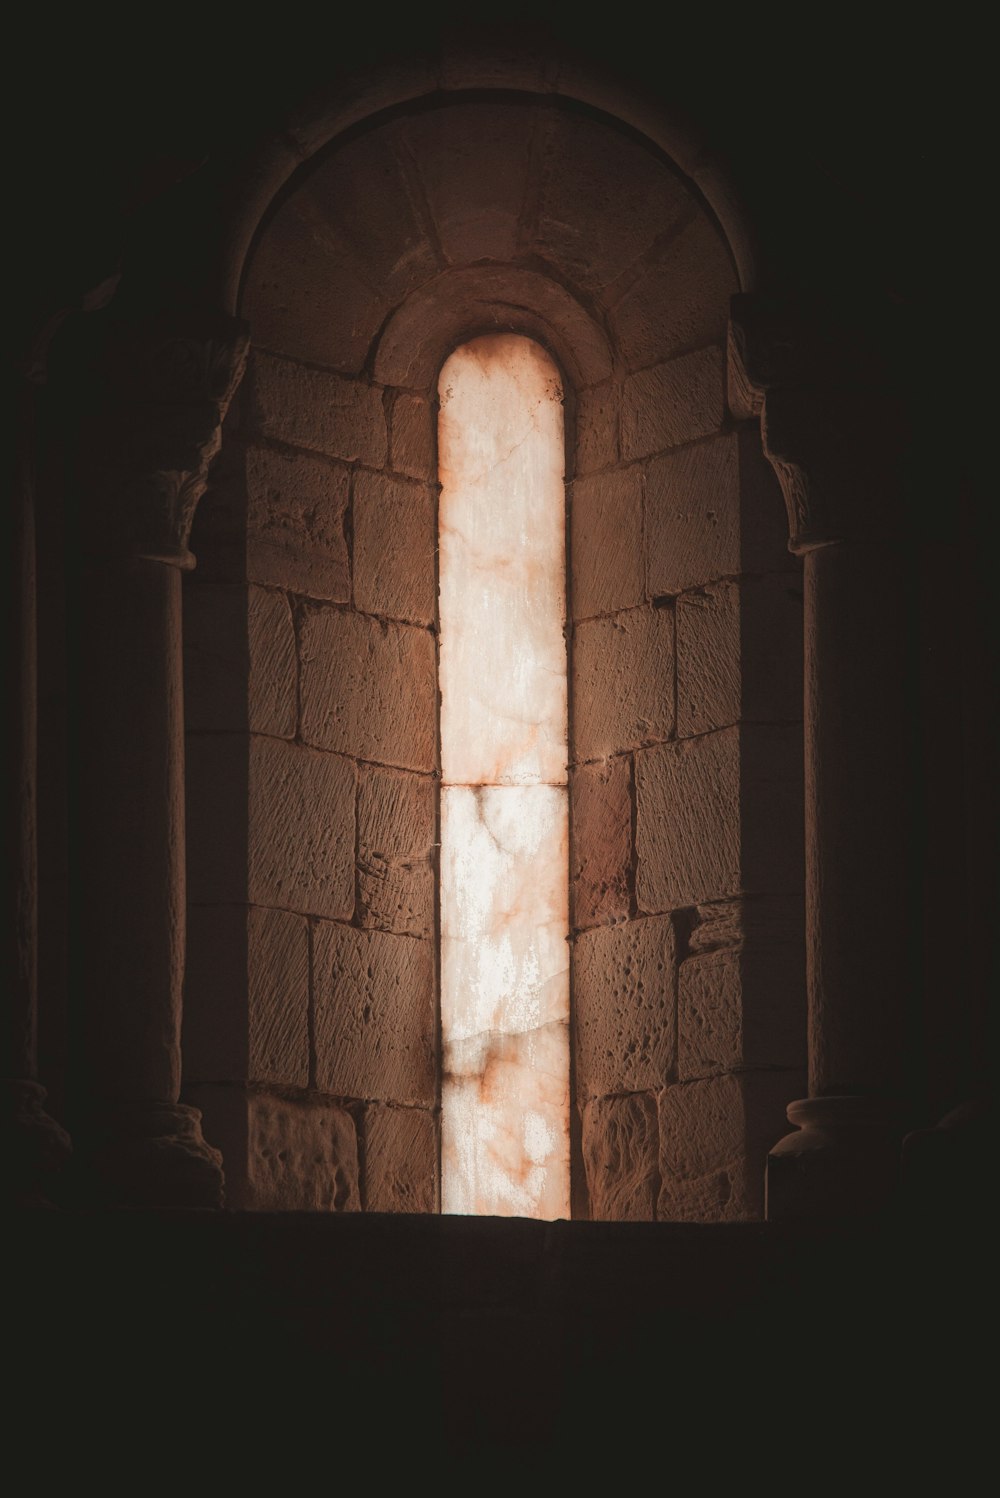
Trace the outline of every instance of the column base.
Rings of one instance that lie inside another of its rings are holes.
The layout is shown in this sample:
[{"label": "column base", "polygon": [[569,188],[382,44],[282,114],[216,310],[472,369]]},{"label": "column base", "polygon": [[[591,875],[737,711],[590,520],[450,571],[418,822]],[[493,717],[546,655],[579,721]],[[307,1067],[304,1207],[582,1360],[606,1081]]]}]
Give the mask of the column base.
[{"label": "column base", "polygon": [[121,1103],[105,1111],[91,1134],[91,1147],[84,1171],[86,1196],[90,1204],[107,1208],[168,1210],[219,1209],[224,1203],[224,1179],[221,1153],[206,1143],[201,1132],[201,1111],[188,1105],[160,1103]]},{"label": "column base", "polygon": [[798,1129],[780,1140],[769,1153],[766,1166],[766,1216],[769,1221],[848,1219],[873,1215],[884,1209],[894,1196],[899,1182],[900,1136],[891,1107],[877,1098],[843,1095],[798,1100],[788,1104],[787,1117]]},{"label": "column base", "polygon": [[45,1111],[46,1089],[37,1082],[23,1079],[5,1079],[0,1086],[6,1097],[0,1146],[4,1196],[8,1205],[28,1207],[52,1207],[60,1176],[69,1162],[72,1152],[69,1134]]}]

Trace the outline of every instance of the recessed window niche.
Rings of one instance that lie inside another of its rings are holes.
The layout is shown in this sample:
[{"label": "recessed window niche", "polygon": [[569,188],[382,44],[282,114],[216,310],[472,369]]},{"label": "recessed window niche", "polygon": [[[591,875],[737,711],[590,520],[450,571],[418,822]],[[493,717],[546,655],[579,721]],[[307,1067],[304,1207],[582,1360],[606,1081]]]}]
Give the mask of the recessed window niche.
[{"label": "recessed window niche", "polygon": [[566,585],[563,410],[560,377],[550,357],[532,339],[504,334],[478,338],[458,348],[444,365],[439,382],[439,519],[441,754],[441,843],[442,1205],[444,1212],[546,1218],[569,1217],[569,1013]]}]

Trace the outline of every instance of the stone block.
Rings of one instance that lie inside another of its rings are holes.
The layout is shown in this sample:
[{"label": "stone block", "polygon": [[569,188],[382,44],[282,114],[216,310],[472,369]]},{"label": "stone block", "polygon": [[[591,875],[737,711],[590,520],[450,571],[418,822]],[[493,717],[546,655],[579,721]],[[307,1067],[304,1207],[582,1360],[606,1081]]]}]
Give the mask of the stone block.
[{"label": "stone block", "polygon": [[657,1214],[662,1221],[734,1221],[759,1219],[763,1216],[765,1163],[769,1148],[788,1130],[784,1109],[804,1080],[801,1073],[790,1071],[749,1072],[675,1084],[659,1096],[661,1186]]},{"label": "stone block", "polygon": [[414,1213],[435,1213],[438,1209],[438,1138],[433,1114],[423,1109],[401,1108],[372,1104],[366,1108],[364,1118],[364,1154],[365,1210],[371,1212]]},{"label": "stone block", "polygon": [[254,347],[326,367],[348,375],[360,374],[373,339],[390,306],[367,275],[362,256],[333,222],[324,216],[322,204],[318,204],[308,181],[282,203],[265,226],[248,260],[241,302],[242,315],[249,321]]},{"label": "stone block", "polygon": [[349,462],[357,461],[375,468],[383,468],[387,454],[387,431],[381,391],[366,384],[258,352],[251,359],[249,378],[255,424],[263,436]]},{"label": "stone block", "polygon": [[436,609],[436,496],[424,485],[359,471],[355,476],[353,490],[353,547],[354,599],[356,607],[365,612],[428,626],[434,620]]},{"label": "stone block", "polygon": [[595,473],[604,469],[618,461],[621,391],[619,386],[606,382],[581,391],[577,403],[573,470],[579,476]]},{"label": "stone block", "polygon": [[642,603],[645,587],[643,549],[642,476],[637,467],[577,480],[573,485],[571,508],[572,615],[576,619],[615,612]]},{"label": "stone block", "polygon": [[251,586],[247,590],[248,630],[250,661],[248,696],[248,726],[252,732],[290,739],[295,735],[297,712],[297,654],[291,609],[287,597],[279,591]]},{"label": "stone block", "polygon": [[337,918],[350,918],[354,907],[355,769],[347,760],[298,745],[254,736],[250,743],[249,778],[249,832],[247,898],[254,904]]},{"label": "stone block", "polygon": [[690,212],[692,199],[679,177],[665,171],[657,159],[631,138],[583,115],[569,112],[553,115],[546,138],[536,233],[536,250],[554,263],[571,284],[598,294],[646,252],[655,241]]},{"label": "stone block", "polygon": [[711,898],[738,892],[741,888],[740,793],[739,731],[734,729],[644,751],[636,756],[636,813],[637,899],[640,910],[652,912],[680,909]]},{"label": "stone block", "polygon": [[[683,1081],[750,1067],[805,1067],[806,1013],[804,922],[802,902],[796,899],[765,898],[754,901],[719,902],[730,916],[714,915],[715,907],[699,907],[699,913],[712,910],[714,918],[701,922],[692,935],[693,955],[681,964],[678,987],[678,1076]],[[711,942],[714,929],[723,945],[699,951],[695,948]]]},{"label": "stone block", "polygon": [[358,912],[362,926],[422,937],[434,935],[434,850],[437,832],[436,781],[429,777],[365,766],[360,772],[358,804]]},{"label": "stone block", "polygon": [[680,597],[676,603],[678,737],[685,737],[740,722],[799,721],[803,710],[803,594],[795,579],[784,573],[717,584]]},{"label": "stone block", "polygon": [[735,575],[741,571],[741,530],[739,450],[736,434],[728,434],[703,444],[655,459],[646,470],[645,507],[647,558],[647,587],[651,596],[674,595],[718,578]]},{"label": "stone block", "polygon": [[652,912],[674,910],[743,891],[767,894],[797,894],[802,888],[803,853],[801,729],[753,724],[742,729],[733,728],[642,751],[636,755],[636,807],[637,899],[640,910]]},{"label": "stone block", "polygon": [[599,1099],[586,1103],[582,1117],[582,1145],[591,1219],[610,1221],[649,1221],[655,1218],[659,1180],[657,1112],[654,1100],[644,1093]]},{"label": "stone block", "polygon": [[571,895],[574,927],[581,928],[626,919],[631,909],[632,833],[632,770],[630,757],[621,756],[577,768],[572,775],[570,796],[571,830]]},{"label": "stone block", "polygon": [[720,346],[726,341],[730,299],[740,288],[726,243],[705,214],[699,213],[668,240],[651,259],[642,275],[630,285],[611,310],[610,321],[626,363],[634,369],[645,367],[696,347],[714,343]]},{"label": "stone block", "polygon": [[314,933],[314,981],[317,1087],[336,1096],[433,1107],[437,1098],[436,1021],[433,944],[409,937],[325,923],[318,924]]},{"label": "stone block", "polygon": [[437,677],[434,637],[426,630],[334,609],[310,608],[304,612],[300,627],[300,658],[303,738],[310,744],[384,764],[425,771],[434,769],[436,758]]},{"label": "stone block", "polygon": [[248,1078],[253,1081],[308,1086],[309,1079],[308,1009],[309,1005],[309,934],[306,919],[287,911],[251,907],[248,912],[248,1017],[249,1047]]},{"label": "stone block", "polygon": [[248,1209],[259,1211],[360,1211],[356,1130],[351,1114],[329,1102],[316,1100],[295,1100],[254,1092],[248,1096]]},{"label": "stone block", "polygon": [[671,1078],[675,1062],[675,1025],[676,963],[673,927],[667,916],[596,929],[577,936],[573,946],[575,1061],[577,1095],[595,1097],[612,1093],[662,1089]]},{"label": "stone block", "polygon": [[737,434],[739,470],[741,523],[741,571],[749,573],[783,571],[801,574],[803,559],[789,551],[789,525],[785,503],[775,471],[763,451],[759,422],[753,422],[741,427]]},{"label": "stone block", "polygon": [[674,724],[673,610],[651,607],[635,609],[611,617],[585,621],[574,628],[572,661],[573,705],[573,752],[577,761],[601,758],[672,736]]},{"label": "stone block", "polygon": [[393,124],[365,131],[313,165],[307,180],[297,194],[322,230],[331,224],[342,240],[354,248],[369,285],[378,288],[388,308],[395,306],[442,268],[413,207],[414,186],[406,179],[405,148],[400,152],[399,127]]},{"label": "stone block", "polygon": [[517,249],[518,223],[524,195],[530,148],[537,110],[516,103],[456,105],[425,113],[405,122],[404,133],[418,166],[443,253],[453,266],[483,259],[513,261]]},{"label": "stone block", "polygon": [[349,495],[349,469],[303,453],[288,454],[256,446],[247,449],[246,466],[247,515],[246,561],[247,575],[253,581],[269,584],[312,597],[344,602],[350,597],[350,574],[345,529],[345,516]]},{"label": "stone block", "polygon": [[430,402],[402,391],[396,395],[392,403],[390,425],[390,466],[394,471],[415,479],[433,483],[437,482],[435,417]]},{"label": "stone block", "polygon": [[626,462],[653,455],[718,431],[724,417],[724,369],[721,349],[713,347],[684,355],[633,375],[625,382],[622,405],[621,442],[622,457]]},{"label": "stone block", "polygon": [[306,1086],[309,1079],[308,1019],[309,943],[306,919],[287,912],[233,905],[191,907],[188,916],[183,1033],[184,1074],[187,1082],[226,1082],[259,1081]]}]

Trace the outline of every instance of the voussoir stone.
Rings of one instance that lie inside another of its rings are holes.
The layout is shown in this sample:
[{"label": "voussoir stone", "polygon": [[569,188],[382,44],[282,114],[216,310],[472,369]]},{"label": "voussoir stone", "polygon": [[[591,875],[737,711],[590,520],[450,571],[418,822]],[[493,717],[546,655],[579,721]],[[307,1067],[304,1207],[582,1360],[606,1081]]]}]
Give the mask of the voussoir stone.
[{"label": "voussoir stone", "polygon": [[661,1089],[669,1081],[675,1061],[675,1001],[676,967],[674,934],[670,918],[660,916],[578,934],[573,946],[575,1051],[577,1090],[582,1096],[603,1096],[611,1093]]},{"label": "voussoir stone", "polygon": [[393,1107],[370,1103],[364,1114],[365,1211],[375,1212],[434,1213],[438,1205],[438,1138],[433,1114],[426,1109]]},{"label": "voussoir stone", "polygon": [[668,608],[642,607],[604,618],[584,621],[575,627],[573,641],[573,749],[577,760],[599,759],[672,736],[674,724],[673,612]]},{"label": "voussoir stone", "polygon": [[577,767],[572,773],[570,808],[572,825],[571,886],[574,925],[579,928],[625,919],[630,912],[632,855],[632,769],[630,756],[620,756]]},{"label": "voussoir stone", "polygon": [[314,933],[314,979],[317,1086],[337,1096],[431,1106],[436,1102],[436,1017],[433,944],[405,936],[320,922]]},{"label": "voussoir stone", "polygon": [[737,276],[726,245],[706,215],[698,214],[680,229],[650,261],[646,270],[615,303],[609,317],[626,360],[633,368],[643,367],[692,347],[725,341],[730,298],[739,290]]},{"label": "voussoir stone", "polygon": [[436,753],[437,677],[434,637],[425,629],[335,609],[311,608],[304,611],[300,627],[301,735],[308,743],[363,759],[427,772],[434,768]]},{"label": "voussoir stone", "polygon": [[659,1179],[657,1110],[654,1100],[645,1093],[591,1100],[584,1108],[582,1118],[582,1145],[591,1216],[595,1220],[618,1221],[649,1221],[655,1217]]}]

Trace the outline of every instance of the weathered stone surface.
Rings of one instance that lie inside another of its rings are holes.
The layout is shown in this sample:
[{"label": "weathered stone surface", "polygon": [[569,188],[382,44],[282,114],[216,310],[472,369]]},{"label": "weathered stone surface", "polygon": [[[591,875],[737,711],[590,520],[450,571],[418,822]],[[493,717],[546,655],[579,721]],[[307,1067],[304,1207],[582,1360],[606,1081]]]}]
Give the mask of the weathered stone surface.
[{"label": "weathered stone surface", "polygon": [[678,994],[678,1076],[683,1080],[754,1066],[803,1067],[805,1063],[805,951],[802,901],[796,899],[766,898],[753,901],[720,902],[722,913],[702,905],[698,911],[713,913],[696,928],[691,940],[694,954],[680,966]]},{"label": "weathered stone surface", "polygon": [[637,900],[641,911],[661,911],[677,909],[712,897],[738,892],[741,886],[740,859],[740,771],[738,730],[732,730],[649,750],[636,755]]},{"label": "weathered stone surface", "polygon": [[675,1084],[659,1097],[661,1144],[660,1166],[662,1179],[657,1214],[664,1221],[717,1221],[750,1220],[763,1216],[764,1171],[768,1148],[787,1131],[785,1108],[804,1078],[794,1071],[751,1072]]},{"label": "weathered stone surface", "polygon": [[247,519],[246,562],[248,578],[314,597],[346,602],[350,595],[350,574],[344,523],[349,491],[349,469],[306,454],[288,454],[256,446],[248,449],[246,459]]},{"label": "weathered stone surface", "polygon": [[295,639],[291,610],[287,597],[282,592],[251,586],[247,590],[248,630],[250,661],[248,697],[248,724],[251,731],[286,738],[294,737],[296,729],[297,703],[297,665]]},{"label": "weathered stone surface", "polygon": [[358,806],[358,889],[359,913],[363,926],[424,937],[432,936],[434,926],[434,879],[433,852],[436,839],[436,782],[429,777],[367,767],[360,771]]},{"label": "weathered stone surface", "polygon": [[596,293],[613,281],[690,210],[691,198],[677,175],[666,172],[656,158],[631,139],[581,115],[566,113],[553,116],[546,144],[536,242],[539,253],[552,260],[574,284]]},{"label": "weathered stone surface", "polygon": [[370,284],[379,288],[388,306],[396,305],[440,268],[411,204],[411,189],[406,180],[397,148],[399,127],[390,125],[358,136],[315,165],[298,196],[312,203],[317,221],[335,225],[340,236],[354,247]]},{"label": "weathered stone surface", "polygon": [[423,1109],[390,1107],[373,1103],[366,1108],[364,1119],[364,1151],[365,1211],[376,1212],[433,1213],[438,1210],[438,1141],[433,1114]]},{"label": "weathered stone surface", "polygon": [[347,760],[298,745],[254,736],[250,743],[249,782],[249,836],[247,890],[250,903],[323,916],[349,918],[354,907],[355,769]]},{"label": "weathered stone surface", "polygon": [[651,1220],[655,1217],[659,1179],[657,1111],[653,1099],[646,1094],[599,1099],[589,1102],[583,1110],[582,1143],[591,1217],[597,1221]]},{"label": "weathered stone surface", "polygon": [[577,480],[573,486],[571,507],[572,611],[575,620],[640,605],[644,596],[643,522],[642,515],[642,474],[637,467]]},{"label": "weathered stone surface", "polygon": [[362,257],[333,223],[306,184],[284,202],[266,226],[250,257],[240,307],[250,324],[254,346],[349,374],[360,373],[372,341],[389,307],[368,277]]},{"label": "weathered stone surface", "polygon": [[391,408],[390,431],[390,464],[394,471],[422,481],[435,482],[437,477],[435,455],[434,413],[428,401],[404,392],[396,395]]},{"label": "weathered stone surface", "polygon": [[360,1211],[356,1130],[351,1114],[329,1102],[296,1100],[253,1092],[248,1098],[248,1206],[255,1211]]},{"label": "weathered stone surface", "polygon": [[671,237],[645,270],[615,304],[609,316],[625,359],[632,368],[644,367],[694,347],[711,343],[722,344],[726,338],[730,298],[739,288],[737,276],[724,241],[704,214],[698,214]]},{"label": "weathered stone surface", "polygon": [[434,1106],[437,1090],[435,1057],[436,1013],[432,943],[407,937],[320,922],[314,933],[314,980],[317,1086],[337,1096]]},{"label": "weathered stone surface", "polygon": [[429,626],[435,615],[436,500],[427,486],[360,471],[355,475],[353,493],[354,541],[354,600],[358,610]]},{"label": "weathered stone surface", "polygon": [[291,912],[252,907],[248,911],[248,1012],[249,1052],[248,1075],[250,1080],[308,1086],[309,1079],[308,1007],[309,1001],[309,937],[306,919]]},{"label": "weathered stone surface", "polygon": [[308,933],[305,919],[287,912],[233,905],[190,908],[188,922],[183,1048],[185,1077],[188,1082],[254,1080],[303,1085],[308,1084]]},{"label": "weathered stone surface", "polygon": [[581,933],[573,944],[576,1087],[579,1096],[602,1096],[610,1093],[662,1089],[670,1079],[675,1059],[675,1014],[676,970],[674,935],[670,917],[659,917]]},{"label": "weathered stone surface", "polygon": [[680,597],[676,607],[679,738],[745,721],[792,721],[802,718],[803,667],[802,652],[802,590],[791,576],[781,574],[718,584]]},{"label": "weathered stone surface", "polygon": [[381,391],[366,384],[257,352],[251,362],[249,377],[254,414],[258,426],[263,435],[294,446],[310,449],[347,461],[359,461],[377,469],[384,465],[387,454],[387,431]]},{"label": "weathered stone surface", "polygon": [[517,247],[518,220],[524,195],[529,149],[537,111],[523,105],[475,103],[434,110],[407,121],[404,135],[415,157],[443,251],[453,265],[487,258],[498,261],[513,260]]},{"label": "weathered stone surface", "polygon": [[572,774],[570,804],[572,829],[571,848],[571,892],[574,927],[580,928],[625,919],[630,912],[632,852],[632,770],[630,757],[621,756],[577,768]]},{"label": "weathered stone surface", "polygon": [[724,370],[721,350],[713,347],[695,352],[639,372],[627,380],[623,391],[621,441],[623,460],[628,461],[648,456],[713,433],[720,427],[724,413]]},{"label": "weathered stone surface", "polygon": [[434,768],[436,755],[437,676],[434,638],[427,630],[333,609],[312,608],[305,610],[300,627],[300,656],[303,738],[311,744],[377,762],[428,771]]},{"label": "weathered stone surface", "polygon": [[669,738],[674,726],[673,637],[673,610],[649,607],[637,609],[606,618],[587,621],[575,626],[572,663],[574,754],[577,760],[604,758],[630,748]]},{"label": "weathered stone surface", "polygon": [[646,476],[647,587],[652,596],[672,595],[741,570],[739,460],[736,435],[726,435],[704,444],[656,459],[649,466]]},{"label": "weathered stone surface", "polygon": [[578,475],[590,474],[606,468],[618,460],[621,393],[619,386],[606,382],[580,392],[577,403],[574,469]]}]

